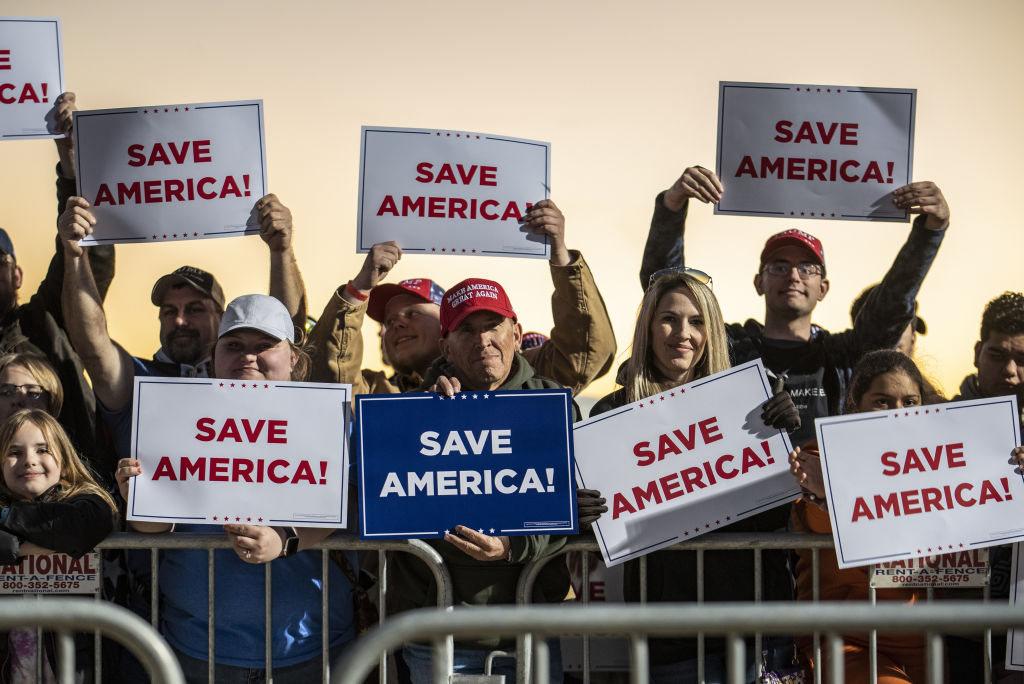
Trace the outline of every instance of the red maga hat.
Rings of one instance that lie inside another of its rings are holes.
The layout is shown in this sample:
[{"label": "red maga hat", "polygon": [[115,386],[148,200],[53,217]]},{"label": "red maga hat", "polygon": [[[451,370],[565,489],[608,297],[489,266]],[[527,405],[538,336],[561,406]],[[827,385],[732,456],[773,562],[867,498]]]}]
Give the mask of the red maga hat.
[{"label": "red maga hat", "polygon": [[477,311],[490,311],[512,319],[518,320],[506,293],[501,285],[494,281],[477,278],[468,278],[455,285],[446,292],[441,304],[440,313],[441,336],[443,337],[453,330],[468,316]]}]

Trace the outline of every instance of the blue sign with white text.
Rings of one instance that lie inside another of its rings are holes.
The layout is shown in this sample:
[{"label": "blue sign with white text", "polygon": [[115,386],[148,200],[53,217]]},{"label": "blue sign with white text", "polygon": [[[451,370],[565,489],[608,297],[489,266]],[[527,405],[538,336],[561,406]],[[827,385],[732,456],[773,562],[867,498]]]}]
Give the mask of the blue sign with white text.
[{"label": "blue sign with white text", "polygon": [[573,406],[569,389],[514,391],[464,392],[447,399],[433,393],[356,396],[356,441],[359,463],[360,530],[362,539],[440,537],[459,524],[493,536],[577,533],[572,434]]}]

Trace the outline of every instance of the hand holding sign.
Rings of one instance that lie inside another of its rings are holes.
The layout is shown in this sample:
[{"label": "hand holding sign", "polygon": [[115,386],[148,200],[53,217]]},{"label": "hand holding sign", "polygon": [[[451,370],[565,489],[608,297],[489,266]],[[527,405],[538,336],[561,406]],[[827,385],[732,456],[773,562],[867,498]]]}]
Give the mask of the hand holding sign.
[{"label": "hand holding sign", "polygon": [[552,200],[545,199],[535,203],[523,217],[523,226],[533,235],[546,237],[550,240],[551,248],[550,262],[557,266],[567,266],[571,261],[565,242],[564,231],[564,216]]},{"label": "hand holding sign", "polygon": [[79,244],[81,240],[93,233],[93,228],[97,223],[94,214],[89,210],[91,205],[84,198],[72,196],[68,200],[64,210],[57,220],[58,234],[63,244],[66,255],[75,258],[80,257],[84,252],[83,247]]},{"label": "hand holding sign", "polygon": [[1014,472],[1018,474],[1024,474],[1024,446],[1018,446],[1013,449],[1009,462],[1012,465],[1016,465]]},{"label": "hand holding sign", "polygon": [[664,193],[663,200],[665,207],[673,211],[681,211],[688,198],[694,198],[706,203],[712,203],[717,204],[721,199],[724,189],[717,175],[712,170],[696,165],[687,168],[679,179]]},{"label": "hand holding sign", "polygon": [[260,222],[260,236],[267,244],[271,252],[282,252],[290,250],[293,226],[291,211],[271,192],[258,200],[254,207]]},{"label": "hand holding sign", "polygon": [[494,561],[506,559],[510,551],[511,545],[509,536],[493,536],[482,533],[461,525],[457,525],[452,533],[446,533],[443,539],[474,559],[484,561]]},{"label": "hand holding sign", "polygon": [[893,203],[899,208],[914,213],[926,215],[925,226],[930,229],[937,230],[944,228],[948,225],[950,214],[949,208],[940,189],[933,182],[925,181],[911,183],[901,187],[894,191]]},{"label": "hand holding sign", "polygon": [[819,455],[813,451],[809,452],[801,451],[801,447],[796,447],[789,455],[790,470],[803,490],[806,499],[819,505],[819,507],[825,508],[825,490]]},{"label": "hand holding sign", "polygon": [[62,173],[65,178],[75,178],[76,172],[75,168],[73,128],[72,122],[73,118],[72,113],[77,110],[76,97],[73,92],[65,92],[60,95],[55,102],[55,131],[67,136],[55,138],[55,142],[58,152]]},{"label": "hand holding sign", "polygon": [[232,544],[232,548],[242,561],[254,564],[268,562],[280,556],[285,542],[276,528],[256,525],[229,524],[222,526]]}]

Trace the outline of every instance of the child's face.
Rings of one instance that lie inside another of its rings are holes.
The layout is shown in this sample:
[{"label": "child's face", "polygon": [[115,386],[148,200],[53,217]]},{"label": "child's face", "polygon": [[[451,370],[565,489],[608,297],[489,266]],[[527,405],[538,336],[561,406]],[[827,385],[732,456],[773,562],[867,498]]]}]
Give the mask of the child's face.
[{"label": "child's face", "polygon": [[905,373],[901,371],[892,371],[876,377],[862,397],[858,406],[858,412],[878,411],[902,408],[921,405],[920,387]]},{"label": "child's face", "polygon": [[39,427],[31,423],[25,423],[16,433],[11,443],[9,451],[3,457],[2,469],[4,480],[8,488],[17,499],[31,501],[60,481],[60,464],[57,458],[51,451]]}]

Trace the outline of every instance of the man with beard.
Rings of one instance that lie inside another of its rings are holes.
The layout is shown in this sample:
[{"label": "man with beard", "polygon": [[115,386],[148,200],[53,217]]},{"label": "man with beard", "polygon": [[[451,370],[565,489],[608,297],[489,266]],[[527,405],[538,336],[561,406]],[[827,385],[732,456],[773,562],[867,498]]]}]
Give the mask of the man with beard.
[{"label": "man with beard", "polygon": [[[120,410],[131,401],[135,376],[209,377],[212,349],[225,304],[222,288],[213,275],[194,266],[183,266],[157,280],[151,293],[151,302],[159,308],[160,348],[151,360],[131,356],[109,337],[105,314],[89,267],[90,255],[79,244],[79,240],[92,233],[96,220],[84,198],[71,197],[57,223],[64,254],[63,306],[69,317],[68,335],[92,378],[100,412],[109,423],[116,415],[130,421],[132,413]],[[261,235],[271,251],[271,293],[285,304],[294,321],[305,321],[305,290],[291,244],[292,214],[272,193],[256,202],[256,211],[261,223]],[[112,431],[117,434],[117,425],[110,425]],[[119,454],[124,459],[131,454]]]},{"label": "man with beard", "polygon": [[[111,477],[116,460],[97,429],[95,396],[85,377],[82,364],[66,334],[61,300],[62,280],[64,271],[63,254],[59,241],[45,277],[32,297],[24,304],[18,304],[18,292],[23,283],[22,268],[17,264],[14,245],[7,232],[0,228],[0,355],[16,352],[43,354],[56,369],[63,389],[64,400],[58,419],[84,457],[102,477]],[[75,164],[72,131],[72,113],[76,108],[74,93],[64,93],[54,102],[58,132],[66,132],[69,136],[55,139],[59,160],[56,168],[58,213],[75,190]],[[100,302],[105,297],[114,273],[114,246],[96,246],[89,248],[91,273]]]},{"label": "man with beard", "polygon": [[[321,381],[352,383],[354,394],[407,392],[415,389],[440,351],[440,307],[445,290],[430,278],[413,278],[394,283],[380,283],[401,259],[402,251],[396,242],[384,242],[373,245],[358,274],[335,292],[310,335],[313,363],[312,376]],[[616,348],[609,315],[588,265],[578,251],[566,248],[564,215],[550,199],[536,202],[521,220],[524,230],[551,242],[550,271],[554,289],[551,302],[554,326],[549,341],[524,351],[525,358],[540,375],[554,379],[577,394],[611,367]],[[364,314],[381,324],[382,352],[395,371],[391,376],[380,370],[362,369],[362,326]]]}]

